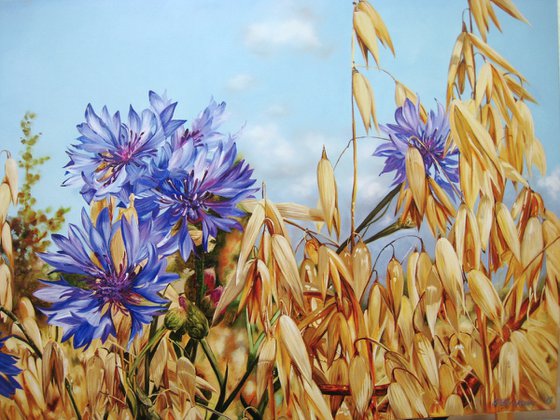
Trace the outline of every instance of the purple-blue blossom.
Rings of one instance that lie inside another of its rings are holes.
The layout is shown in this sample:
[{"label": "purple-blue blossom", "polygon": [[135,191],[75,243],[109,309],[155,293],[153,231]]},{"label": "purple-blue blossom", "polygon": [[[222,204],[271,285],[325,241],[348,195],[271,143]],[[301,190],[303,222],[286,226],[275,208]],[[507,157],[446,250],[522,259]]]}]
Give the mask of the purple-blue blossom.
[{"label": "purple-blue blossom", "polygon": [[146,221],[153,220],[155,230],[162,233],[165,237],[158,245],[161,252],[168,254],[178,251],[186,261],[196,247],[191,231],[194,227],[202,232],[202,249],[206,252],[210,237],[216,237],[219,230],[226,231],[242,228],[237,219],[245,214],[238,207],[239,202],[251,196],[256,190],[253,186],[255,179],[251,178],[253,171],[244,160],[238,159],[236,144],[232,137],[216,139],[212,151],[205,144],[199,145],[194,141],[188,141],[159,162],[156,168],[152,169],[152,176],[147,182],[149,188],[137,197],[135,206],[141,220]]},{"label": "purple-blue blossom", "polygon": [[454,198],[453,185],[459,181],[458,164],[458,148],[446,150],[446,144],[450,131],[448,118],[442,105],[438,103],[437,113],[431,110],[425,123],[420,118],[420,107],[407,98],[404,105],[396,110],[395,115],[396,124],[388,124],[380,128],[390,137],[374,151],[374,156],[385,157],[385,163],[381,173],[395,172],[393,186],[406,181],[406,152],[411,147],[417,148],[423,158],[426,174],[430,176]]},{"label": "purple-blue blossom", "polygon": [[62,185],[81,186],[81,193],[87,202],[102,200],[110,196],[116,196],[121,203],[127,204],[131,193],[137,193],[138,180],[143,177],[150,162],[165,144],[166,134],[170,134],[185,121],[171,119],[176,103],[170,103],[168,100],[151,93],[151,103],[157,105],[157,113],[147,108],[138,114],[131,105],[128,114],[128,121],[123,123],[119,111],[112,115],[105,106],[99,115],[95,112],[91,104],[87,106],[85,113],[85,121],[77,126],[79,132],[78,143],[71,146],[68,151],[70,162],[66,165],[67,178]]},{"label": "purple-blue blossom", "polygon": [[[1,395],[7,398],[11,398],[17,389],[21,389],[21,385],[17,382],[15,378],[21,371],[16,365],[17,359],[13,356],[0,351],[0,394]],[[4,347],[4,342],[9,337],[6,337],[0,340],[0,350]]]},{"label": "purple-blue blossom", "polygon": [[114,222],[110,219],[109,209],[104,208],[93,223],[86,211],[82,210],[82,228],[70,224],[67,237],[55,234],[51,238],[58,251],[40,254],[41,258],[53,268],[53,272],[60,274],[60,280],[42,280],[45,286],[35,292],[35,296],[51,305],[40,310],[47,316],[49,324],[60,326],[64,330],[63,341],[73,337],[73,345],[77,348],[89,345],[93,339],[106,340],[110,334],[116,336],[116,328],[112,314],[119,312],[131,318],[130,341],[141,331],[142,327],[164,311],[168,302],[159,295],[169,283],[177,279],[177,275],[166,272],[166,259],[160,259],[152,239],[153,235],[149,223],[141,227],[133,216],[130,221],[125,216]]}]

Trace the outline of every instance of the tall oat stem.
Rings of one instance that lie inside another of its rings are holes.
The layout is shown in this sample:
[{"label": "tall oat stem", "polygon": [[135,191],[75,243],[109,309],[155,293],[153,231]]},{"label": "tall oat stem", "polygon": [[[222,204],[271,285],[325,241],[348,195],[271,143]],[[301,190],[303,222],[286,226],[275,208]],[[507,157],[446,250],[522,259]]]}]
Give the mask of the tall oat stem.
[{"label": "tall oat stem", "polygon": [[357,193],[358,164],[357,159],[357,144],[356,127],[355,114],[354,91],[354,80],[353,73],[355,65],[355,45],[354,34],[352,30],[351,51],[351,73],[350,71],[351,79],[351,108],[352,130],[353,165],[353,182],[351,200],[351,228],[349,245],[351,250],[354,246],[355,226],[355,212]]}]

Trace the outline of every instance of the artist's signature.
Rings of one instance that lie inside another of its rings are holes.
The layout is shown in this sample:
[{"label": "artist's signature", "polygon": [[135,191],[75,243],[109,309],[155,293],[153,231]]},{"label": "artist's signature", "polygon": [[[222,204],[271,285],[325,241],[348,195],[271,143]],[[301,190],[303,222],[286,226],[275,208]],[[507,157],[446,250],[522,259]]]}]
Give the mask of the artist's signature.
[{"label": "artist's signature", "polygon": [[[492,405],[495,407],[531,407],[535,405],[533,401],[529,400],[524,400],[502,399],[498,399],[493,401]],[[553,397],[550,396],[544,399],[544,404],[549,405],[553,402]]]}]

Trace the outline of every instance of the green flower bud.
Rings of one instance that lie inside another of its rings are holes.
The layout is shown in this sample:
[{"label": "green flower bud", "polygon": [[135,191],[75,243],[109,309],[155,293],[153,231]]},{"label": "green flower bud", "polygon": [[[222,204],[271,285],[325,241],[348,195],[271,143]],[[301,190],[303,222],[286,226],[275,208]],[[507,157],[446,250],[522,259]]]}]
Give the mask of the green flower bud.
[{"label": "green flower bud", "polygon": [[190,337],[197,340],[201,340],[207,336],[209,329],[209,324],[205,314],[198,308],[192,302],[187,306],[186,323],[185,328]]},{"label": "green flower bud", "polygon": [[175,308],[169,310],[166,314],[164,320],[164,324],[167,329],[177,332],[185,329],[187,321],[187,311],[181,307]]}]

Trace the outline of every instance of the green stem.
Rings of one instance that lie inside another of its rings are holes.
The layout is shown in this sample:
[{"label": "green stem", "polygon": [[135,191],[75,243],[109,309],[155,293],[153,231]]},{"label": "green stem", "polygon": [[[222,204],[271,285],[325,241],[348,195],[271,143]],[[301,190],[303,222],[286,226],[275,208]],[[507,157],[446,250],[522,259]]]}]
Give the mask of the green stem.
[{"label": "green stem", "polygon": [[[145,372],[144,373],[144,390],[147,396],[148,394],[149,396],[149,381],[150,375],[149,371],[150,367],[151,357],[150,351],[148,351],[148,353],[145,359],[144,364],[145,362],[144,368]],[[159,318],[155,317],[150,326],[149,335],[150,340],[156,333],[157,329],[157,319]]]},{"label": "green stem", "polygon": [[165,335],[166,331],[165,327],[160,327],[150,339],[146,345],[136,357],[129,371],[129,377],[135,372],[143,358],[152,348],[156,346],[163,337]]},{"label": "green stem", "polygon": [[81,420],[82,418],[80,413],[73,393],[72,386],[67,378],[65,378],[65,387],[67,391],[73,409],[76,416],[78,420]]},{"label": "green stem", "polygon": [[218,365],[216,358],[212,350],[207,341],[203,338],[200,342],[203,350],[215,374],[219,384],[220,388],[222,388],[224,384],[224,380],[223,376],[220,371]]},{"label": "green stem", "polygon": [[253,354],[254,348],[254,342],[251,325],[249,319],[248,310],[249,309],[245,308],[245,317],[247,333],[249,345],[249,352]]},{"label": "green stem", "polygon": [[363,241],[366,244],[370,243],[381,238],[389,235],[401,229],[405,228],[399,220],[395,221],[395,222],[368,238]]},{"label": "green stem", "polygon": [[[378,214],[381,211],[387,206],[389,205],[392,200],[397,194],[401,187],[401,183],[392,189],[376,206],[366,217],[360,224],[356,229],[356,233],[360,232],[369,225],[372,221]],[[336,253],[342,252],[347,246],[351,239],[350,237],[343,241]]]},{"label": "green stem", "polygon": [[196,283],[197,281],[196,288],[196,303],[198,307],[203,299],[204,293],[204,254],[201,254],[201,258],[195,258],[195,263]]},{"label": "green stem", "polygon": [[253,357],[250,361],[247,368],[245,373],[231,393],[226,399],[220,408],[224,411],[226,410],[236,397],[243,387],[245,383],[258,363],[258,357]]}]

